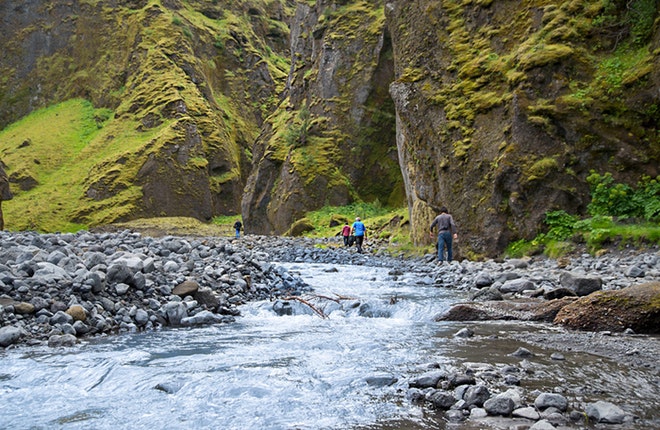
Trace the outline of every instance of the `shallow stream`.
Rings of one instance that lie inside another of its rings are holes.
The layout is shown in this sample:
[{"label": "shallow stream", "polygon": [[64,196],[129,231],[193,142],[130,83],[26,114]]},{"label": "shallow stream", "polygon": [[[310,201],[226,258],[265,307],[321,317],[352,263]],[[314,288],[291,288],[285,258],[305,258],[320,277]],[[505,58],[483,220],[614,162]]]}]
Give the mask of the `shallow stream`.
[{"label": "shallow stream", "polygon": [[[286,264],[291,271],[299,273],[323,298],[307,297],[311,306],[292,300],[292,315],[278,316],[273,311],[273,302],[252,303],[241,308],[242,315],[235,324],[130,334],[97,339],[69,349],[23,348],[0,353],[0,428],[17,429],[351,429],[438,429],[446,426],[441,416],[406,400],[406,379],[421,372],[429,363],[479,362],[520,364],[521,359],[508,355],[522,344],[506,338],[514,330],[553,330],[547,326],[524,324],[475,324],[434,322],[432,318],[463,297],[460,293],[419,283],[413,275],[393,279],[384,268],[298,264]],[[537,353],[534,374],[525,380],[525,390],[551,390],[560,384],[572,391],[581,386],[586,398],[606,397],[611,401],[633,397],[632,408],[643,417],[658,419],[657,377],[614,365],[606,360],[582,354],[557,363],[549,358],[550,352],[527,347]],[[459,339],[452,335],[466,325],[477,331],[477,338]],[[446,428],[483,428],[483,424],[464,423]],[[488,425],[506,428],[510,423],[494,421]]]}]

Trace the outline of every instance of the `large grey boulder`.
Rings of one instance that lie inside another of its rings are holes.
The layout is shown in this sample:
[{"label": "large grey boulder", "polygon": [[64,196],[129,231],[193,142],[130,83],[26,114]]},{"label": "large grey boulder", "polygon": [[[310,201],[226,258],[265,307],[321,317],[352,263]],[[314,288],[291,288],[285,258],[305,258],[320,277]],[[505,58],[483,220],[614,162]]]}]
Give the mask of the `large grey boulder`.
[{"label": "large grey boulder", "polygon": [[514,402],[512,399],[506,396],[498,396],[493,397],[484,402],[483,408],[487,411],[488,415],[498,415],[507,416],[511,414],[515,407]]},{"label": "large grey boulder", "polygon": [[571,290],[574,291],[577,296],[585,296],[602,289],[602,279],[598,277],[590,277],[570,272],[562,272],[559,281],[562,286]]},{"label": "large grey boulder", "polygon": [[611,403],[603,401],[597,401],[597,402],[587,405],[586,409],[586,413],[588,417],[597,423],[620,424],[624,422],[626,415],[622,409]]},{"label": "large grey boulder", "polygon": [[548,408],[552,407],[557,409],[563,412],[567,410],[568,406],[568,402],[567,398],[562,395],[554,393],[542,393],[535,399],[534,404],[536,408],[542,411]]},{"label": "large grey boulder", "polygon": [[499,287],[499,291],[503,293],[519,293],[526,290],[533,290],[536,288],[533,282],[527,279],[521,278],[510,280],[505,282]]},{"label": "large grey boulder", "polygon": [[9,346],[17,342],[21,337],[23,333],[21,329],[11,326],[7,326],[0,328],[0,346],[5,347]]}]

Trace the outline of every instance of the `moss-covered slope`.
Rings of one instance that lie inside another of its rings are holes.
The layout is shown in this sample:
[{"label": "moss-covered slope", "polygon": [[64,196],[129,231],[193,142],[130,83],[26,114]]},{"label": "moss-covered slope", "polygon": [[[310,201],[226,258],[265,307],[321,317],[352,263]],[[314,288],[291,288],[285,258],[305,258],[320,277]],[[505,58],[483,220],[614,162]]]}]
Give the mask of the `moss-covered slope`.
[{"label": "moss-covered slope", "polygon": [[288,30],[283,21],[291,11],[284,1],[227,2],[138,0],[109,2],[83,0],[63,3],[54,1],[4,2],[0,5],[5,30],[0,36],[5,51],[0,64],[0,128],[0,154],[16,191],[13,203],[5,207],[8,229],[68,230],[79,225],[94,225],[144,216],[190,216],[204,220],[216,214],[237,214],[251,158],[251,144],[259,133],[264,114],[271,112],[284,85],[288,69]]}]

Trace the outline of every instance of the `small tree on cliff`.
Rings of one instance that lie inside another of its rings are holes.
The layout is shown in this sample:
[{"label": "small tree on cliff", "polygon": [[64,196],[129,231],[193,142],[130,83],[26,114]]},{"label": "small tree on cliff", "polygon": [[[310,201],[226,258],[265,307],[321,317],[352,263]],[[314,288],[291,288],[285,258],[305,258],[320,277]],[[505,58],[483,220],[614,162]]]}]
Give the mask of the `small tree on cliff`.
[{"label": "small tree on cliff", "polygon": [[303,106],[294,120],[288,127],[285,136],[287,144],[295,148],[305,146],[307,142],[308,134],[311,122],[311,115],[307,106]]}]

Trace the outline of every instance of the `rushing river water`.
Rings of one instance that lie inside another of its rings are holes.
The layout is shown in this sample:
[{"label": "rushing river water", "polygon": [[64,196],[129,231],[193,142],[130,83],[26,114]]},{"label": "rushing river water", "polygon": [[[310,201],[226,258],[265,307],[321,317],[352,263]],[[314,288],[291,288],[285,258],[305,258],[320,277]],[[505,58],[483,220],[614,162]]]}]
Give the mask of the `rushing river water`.
[{"label": "rushing river water", "polygon": [[[466,324],[433,322],[433,317],[461,298],[457,292],[420,283],[412,276],[391,279],[387,269],[356,266],[333,266],[287,264],[291,272],[297,272],[322,296],[360,299],[361,307],[346,306],[354,300],[313,300],[314,307],[328,316],[324,319],[303,303],[293,302],[294,315],[276,316],[271,302],[254,303],[241,307],[242,316],[233,324],[191,329],[172,329],[98,339],[70,349],[16,349],[0,354],[0,428],[15,429],[336,429],[412,429],[445,428],[441,417],[407,401],[405,379],[430,362],[447,363],[459,356],[468,361],[515,360],[506,354],[519,345],[493,342],[494,336],[486,336],[477,347],[453,338],[453,334]],[[642,395],[654,395],[654,386],[639,381],[635,390]],[[523,326],[489,325],[493,334]],[[590,371],[577,368],[565,372],[579,379]],[[552,379],[552,363],[546,363],[547,374],[536,383],[543,389],[543,378]]]}]

